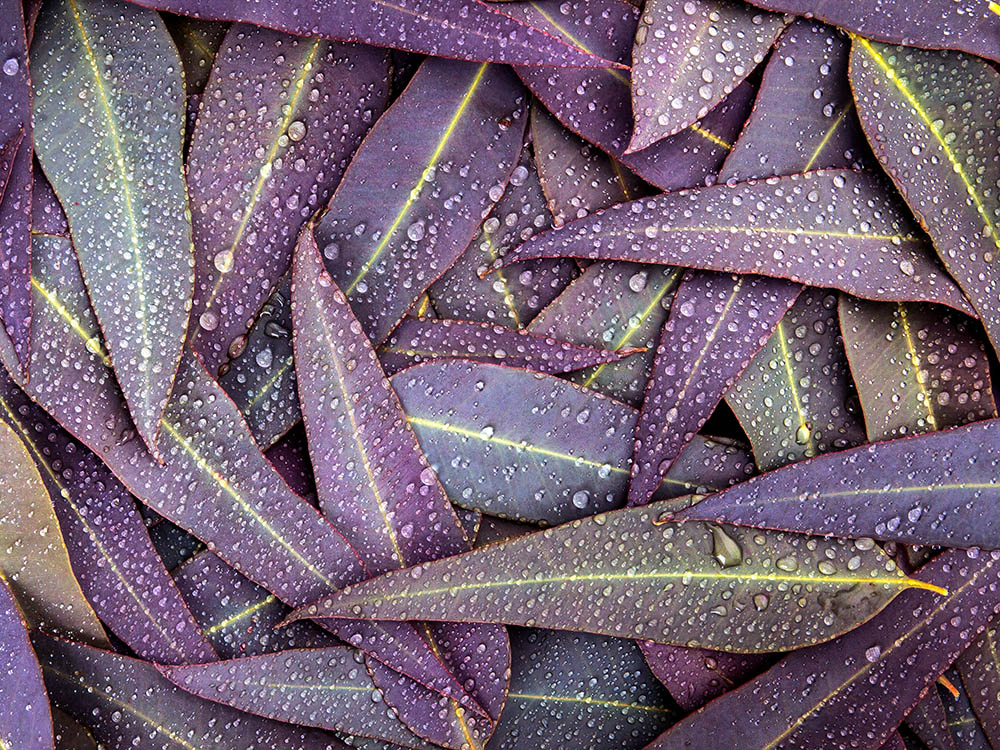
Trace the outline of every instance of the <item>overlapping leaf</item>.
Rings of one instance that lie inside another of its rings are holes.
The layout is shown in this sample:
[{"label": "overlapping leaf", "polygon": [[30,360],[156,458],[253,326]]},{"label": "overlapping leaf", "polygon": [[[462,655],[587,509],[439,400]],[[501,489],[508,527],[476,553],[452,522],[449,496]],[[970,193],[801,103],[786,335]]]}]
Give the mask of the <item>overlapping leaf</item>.
[{"label": "overlapping leaf", "polygon": [[23,368],[27,367],[31,315],[30,248],[32,165],[33,140],[31,110],[32,106],[24,19],[20,0],[4,0],[0,5],[0,111],[0,318],[7,333],[11,337]]},{"label": "overlapping leaf", "polygon": [[905,722],[906,726],[927,746],[936,750],[956,750],[947,722],[947,718],[939,691],[935,688],[931,688],[927,693],[907,715]]},{"label": "overlapping leaf", "polygon": [[[453,557],[390,573],[344,589],[296,611],[291,617],[347,617],[450,620],[501,623],[571,630],[744,652],[781,650],[823,641],[868,619],[901,590],[908,587],[942,589],[904,576],[873,544],[818,539],[794,534],[758,535],[751,529],[690,524],[657,523],[661,511],[657,504],[598,515]],[[820,600],[831,604],[823,618],[805,616],[811,600],[818,607]]]},{"label": "overlapping leaf", "polygon": [[448,269],[474,237],[487,210],[501,196],[520,152],[526,119],[526,94],[511,73],[501,66],[428,59],[399,98],[374,127],[355,156],[314,232],[331,276],[349,300],[367,335],[380,343],[435,279]]},{"label": "overlapping leaf", "polygon": [[110,747],[144,746],[173,747],[195,750],[208,747],[237,750],[340,750],[347,747],[332,734],[304,728],[298,728],[241,712],[196,697],[177,687],[161,676],[153,664],[103,650],[41,634],[34,634],[32,643],[38,656],[49,697],[53,703],[89,729],[101,744]]},{"label": "overlapping leaf", "polygon": [[[862,124],[876,154],[918,220],[928,232],[946,269],[957,279],[982,320],[994,349],[1000,348],[1000,293],[991,262],[1000,249],[1000,154],[995,146],[1000,137],[1000,106],[995,95],[1000,76],[987,62],[957,52],[939,52],[887,46],[856,37],[852,44],[850,76]],[[996,26],[1000,32],[1000,14]]]},{"label": "overlapping leaf", "polygon": [[48,702],[39,667],[31,646],[26,628],[17,604],[4,578],[0,575],[0,707],[0,741],[7,747],[28,750],[42,750],[53,747],[52,727]]},{"label": "overlapping leaf", "polygon": [[686,128],[704,116],[738,85],[764,58],[786,24],[786,20],[777,14],[762,13],[756,9],[730,0],[649,0],[643,8],[632,55],[631,91],[635,125],[628,148],[629,152],[639,151]]},{"label": "overlapping leaf", "polygon": [[381,0],[371,3],[360,0],[322,0],[318,2],[295,1],[278,4],[264,2],[236,3],[226,0],[135,0],[138,4],[164,11],[202,18],[246,22],[299,35],[356,41],[445,57],[479,61],[510,62],[529,65],[584,67],[605,65],[609,62],[581,50],[519,20],[481,0],[465,3],[454,0],[402,0],[392,3]]},{"label": "overlapping leaf", "polygon": [[[922,579],[948,590],[947,596],[921,591],[907,591],[875,618],[849,634],[825,644],[792,653],[759,678],[719,698],[682,721],[650,745],[650,749],[695,747],[709,735],[719,744],[750,748],[859,747],[878,748],[962,649],[983,628],[1000,603],[1000,560],[993,554],[950,551],[925,566],[920,572]],[[892,699],[887,701],[883,686],[892,684]],[[748,713],[759,718],[753,722],[738,721]]]},{"label": "overlapping leaf", "polygon": [[[212,374],[228,359],[231,346],[236,346],[287,268],[302,224],[324,206],[365,133],[386,106],[388,95],[387,55],[367,47],[331,43],[321,39],[300,39],[282,33],[240,24],[231,27],[219,50],[199,113],[186,167],[195,246],[195,285],[190,342]],[[255,81],[248,91],[246,80]]]},{"label": "overlapping leaf", "polygon": [[[384,375],[374,349],[348,305],[347,298],[328,276],[310,227],[306,227],[297,246],[293,266],[292,304],[296,374],[312,464],[324,468],[316,476],[320,505],[324,514],[354,547],[370,576],[469,550],[465,534],[433,470],[427,462],[399,402]],[[447,625],[441,633],[436,626],[423,626],[423,633],[435,655],[456,674],[460,668],[477,675],[473,695],[493,722],[501,712],[507,685],[496,667],[509,661],[509,647],[504,629]],[[465,716],[465,708],[453,699],[452,712],[466,742],[477,747],[484,745],[493,729]],[[408,725],[418,730],[408,713],[413,706],[396,703],[396,709]],[[421,736],[446,745],[446,737],[420,732]],[[437,713],[436,696],[431,695],[430,715]]]},{"label": "overlapping leaf", "polygon": [[575,257],[593,260],[617,260],[674,265],[736,273],[758,273],[822,287],[837,288],[867,299],[932,301],[968,312],[969,304],[932,255],[918,228],[890,197],[882,180],[864,173],[842,170],[829,170],[757,181],[720,185],[651,197],[613,207],[533,238],[501,260],[500,265],[542,257]]},{"label": "overlapping leaf", "polygon": [[32,81],[36,95],[34,105],[35,145],[39,159],[66,211],[91,300],[108,342],[109,353],[138,432],[154,453],[162,414],[178,368],[192,294],[192,257],[191,226],[181,164],[185,101],[180,59],[159,15],[116,0],[63,0],[51,3],[40,17],[32,48]]}]

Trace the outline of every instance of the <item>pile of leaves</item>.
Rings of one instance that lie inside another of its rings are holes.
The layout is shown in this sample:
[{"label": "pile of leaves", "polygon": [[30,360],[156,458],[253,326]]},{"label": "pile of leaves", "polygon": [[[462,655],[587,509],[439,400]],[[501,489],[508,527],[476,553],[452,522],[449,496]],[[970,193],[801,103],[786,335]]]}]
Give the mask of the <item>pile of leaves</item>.
[{"label": "pile of leaves", "polygon": [[1000,6],[989,0],[752,0],[545,0],[493,3],[471,0],[0,0],[0,748],[448,748],[454,750],[564,748],[1000,748],[1000,429],[992,377],[1000,342]]}]

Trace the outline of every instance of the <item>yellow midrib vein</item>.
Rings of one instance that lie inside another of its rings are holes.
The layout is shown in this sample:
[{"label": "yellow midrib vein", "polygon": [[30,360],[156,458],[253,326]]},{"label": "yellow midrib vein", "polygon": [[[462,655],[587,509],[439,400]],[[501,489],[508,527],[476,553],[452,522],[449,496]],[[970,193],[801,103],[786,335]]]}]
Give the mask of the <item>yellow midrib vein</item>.
[{"label": "yellow midrib vein", "polygon": [[771,750],[813,714],[819,710],[860,677],[880,663],[891,653],[922,627],[959,595],[977,580],[979,576],[993,566],[994,562],[990,561],[984,568],[963,584],[950,596],[939,602],[932,611],[880,653],[880,658],[874,662],[866,662],[863,666],[829,693],[820,701],[810,709],[802,714],[783,732],[761,750]]},{"label": "yellow midrib vein", "polygon": [[833,575],[801,576],[774,574],[687,571],[653,573],[569,575],[544,578],[518,579],[461,584],[456,586],[394,593],[378,593],[351,603],[356,604],[362,602],[377,603],[402,599],[415,599],[423,597],[485,589],[584,582],[598,584],[616,581],[640,582],[646,580],[679,580],[686,581],[701,580],[826,585],[856,585],[861,584],[894,586],[902,589],[913,588],[928,590],[941,594],[947,594],[946,590],[919,580],[905,577],[888,578],[838,576]]},{"label": "yellow midrib vein", "polygon": [[345,295],[350,296],[381,255],[422,191],[467,107],[471,101],[488,67],[488,63],[483,62],[480,66],[447,126],[429,160],[427,165],[423,170],[415,186],[410,192],[407,199],[375,249],[359,271],[357,275],[343,291]]},{"label": "yellow midrib vein", "polygon": [[[388,510],[376,481],[373,469],[364,442],[361,437],[356,415],[354,411],[352,398],[345,385],[343,368],[336,352],[336,347],[323,310],[316,304],[313,313],[323,327],[323,342],[328,350],[330,359],[335,370],[335,377],[350,424],[353,439],[366,474],[367,479],[376,507],[380,514],[400,567],[407,567],[408,563],[403,554],[399,545],[395,530],[388,516]],[[321,299],[320,290],[314,290],[312,297],[315,302]]]},{"label": "yellow midrib vein", "polygon": [[889,80],[898,90],[906,101],[915,112],[942,149],[953,169],[963,184],[992,239],[995,246],[1000,250],[1000,234],[997,230],[976,189],[966,173],[964,167],[948,144],[941,132],[916,96],[892,67],[872,45],[867,39],[852,34],[853,41],[858,43],[883,70]]},{"label": "yellow midrib vein", "polygon": [[[148,304],[145,294],[143,275],[143,267],[130,185],[117,125],[112,112],[96,58],[75,0],[68,0],[75,24],[85,49],[86,56],[91,67],[100,100],[104,109],[115,155],[116,165],[120,174],[131,239],[137,288],[137,296],[139,297],[142,347],[143,351],[151,351],[148,329]],[[148,362],[142,369],[144,377],[143,398],[147,407],[151,407],[150,398],[150,374],[152,369]]]},{"label": "yellow midrib vein", "polygon": [[800,502],[806,499],[814,500],[823,498],[844,497],[891,494],[904,494],[914,492],[923,492],[955,490],[972,490],[1000,488],[1000,483],[981,482],[983,483],[952,483],[879,488],[863,488],[851,490],[812,492],[794,496],[767,498],[767,503],[788,502]]},{"label": "yellow midrib vein", "polygon": [[792,228],[730,225],[722,226],[673,226],[652,225],[627,231],[596,234],[595,237],[605,237],[628,236],[648,229],[658,234],[691,233],[695,232],[743,234],[764,234],[827,237],[841,239],[886,241],[893,242],[924,242],[923,238],[916,235],[905,235],[810,229],[802,227]]},{"label": "yellow midrib vein", "polygon": [[517,699],[574,703],[615,709],[638,710],[669,714],[674,713],[667,709],[650,705],[625,703],[617,701],[597,699],[585,697],[581,698],[566,696],[544,695],[517,693],[508,693],[508,699]]},{"label": "yellow midrib vein", "polygon": [[[263,189],[265,183],[271,174],[270,166],[274,163],[282,138],[296,114],[299,101],[318,49],[323,40],[315,39],[298,72],[290,88],[291,93],[287,105],[287,110],[279,122],[275,137],[267,155],[258,173],[258,177],[248,201],[236,231],[228,249],[228,255],[233,256],[244,234]],[[206,310],[210,309],[227,274],[221,272],[205,305]],[[199,332],[205,330],[199,326],[195,330]]]},{"label": "yellow midrib vein", "polygon": [[264,386],[251,398],[246,407],[247,411],[255,407],[260,401],[274,386],[280,379],[292,366],[294,362],[294,358],[290,356],[285,359],[283,363],[274,373]]},{"label": "yellow midrib vein", "polygon": [[805,430],[807,435],[807,449],[809,455],[815,455],[818,451],[804,411],[797,385],[792,359],[788,348],[784,330],[784,318],[778,321],[775,333],[778,341],[787,381],[790,387],[793,404],[796,411],[800,427],[796,432],[795,438],[798,438],[798,431]]},{"label": "yellow midrib vein", "polygon": [[45,663],[43,669],[53,673],[68,682],[79,685],[89,692],[97,694],[110,703],[119,707],[143,721],[158,733],[163,735],[188,750],[200,750],[198,748],[159,723],[151,717],[123,700],[95,686],[88,683],[80,677],[68,674]]},{"label": "yellow midrib vein", "polygon": [[[465,719],[463,710],[454,698],[449,698],[453,710],[468,745],[469,750],[477,750],[479,746],[475,743]],[[427,623],[421,623],[427,642],[436,658],[444,664],[446,660],[443,659],[435,639]]]},{"label": "yellow midrib vein", "polygon": [[844,107],[826,132],[808,160],[802,172],[808,172],[813,166],[828,144],[834,134],[848,114],[854,107],[853,99]]},{"label": "yellow midrib vein", "polygon": [[[518,330],[522,329],[522,324],[518,313],[505,275],[502,268],[498,267],[495,271],[501,284],[504,302],[510,312],[516,327]],[[492,233],[488,231],[484,225],[483,232],[484,240],[492,263],[496,262],[498,258],[492,237]]]},{"label": "yellow midrib vein", "polygon": [[[588,54],[596,57],[600,57],[569,31],[550,16],[546,10],[538,5],[538,3],[532,2],[530,4],[533,9],[562,36],[580,50]],[[613,68],[601,68],[606,72],[629,88],[630,84],[630,78],[625,76],[620,70]]]},{"label": "yellow midrib vein", "polygon": [[187,653],[179,647],[166,629],[160,625],[138,594],[128,578],[124,575],[113,557],[108,551],[72,497],[71,493],[62,483],[59,476],[53,470],[45,456],[30,437],[29,433],[4,399],[0,397],[0,406],[8,417],[8,421],[34,456],[36,464],[42,466],[52,482],[58,489],[100,554],[133,600],[153,627],[158,631],[173,651],[184,659],[188,657]]},{"label": "yellow midrib vein", "polygon": [[938,429],[937,420],[934,413],[931,396],[921,377],[920,360],[915,344],[905,307],[902,302],[897,302],[897,310],[901,323],[904,339],[913,373],[913,378],[921,394],[921,398],[928,417],[928,424],[933,431]]},{"label": "yellow midrib vein", "polygon": [[207,628],[203,631],[206,636],[212,635],[226,628],[264,608],[278,599],[275,595],[269,593],[269,595],[238,612]]},{"label": "yellow midrib vein", "polygon": [[[639,319],[635,326],[629,325],[626,319],[626,329],[612,349],[617,352],[627,344],[661,301],[674,286],[681,272],[675,269],[664,281],[663,285],[646,307],[640,314]],[[611,363],[604,363],[595,368],[583,383],[583,387],[589,387]]]},{"label": "yellow midrib vein", "polygon": [[[176,427],[161,417],[160,424],[195,462],[198,467],[220,488],[228,495],[283,548],[326,585],[335,588],[340,588],[307,560],[289,543],[237,492],[233,488],[226,479],[213,469],[209,464],[179,432]],[[39,290],[43,297],[63,319],[67,321],[71,328],[85,343],[93,339],[70,312],[62,305],[56,297],[33,278],[32,285]],[[99,357],[106,367],[111,367],[105,355],[99,350],[93,354]]]}]

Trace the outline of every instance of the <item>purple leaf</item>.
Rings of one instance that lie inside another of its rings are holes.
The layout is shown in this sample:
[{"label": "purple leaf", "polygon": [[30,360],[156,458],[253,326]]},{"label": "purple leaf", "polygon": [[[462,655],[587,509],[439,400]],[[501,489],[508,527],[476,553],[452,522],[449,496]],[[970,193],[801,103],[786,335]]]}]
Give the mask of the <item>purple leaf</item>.
[{"label": "purple leaf", "polygon": [[907,715],[904,721],[906,725],[925,745],[936,750],[956,750],[947,722],[947,718],[939,691],[932,687]]},{"label": "purple leaf", "polygon": [[921,233],[891,196],[888,187],[878,177],[847,170],[830,170],[734,184],[725,184],[657,196],[621,204],[533,238],[498,262],[498,266],[533,258],[575,257],[596,260],[620,260],[681,266],[743,274],[756,273],[818,286],[837,288],[867,299],[937,302],[970,313],[969,303],[932,256]]},{"label": "purple leaf", "polygon": [[923,545],[1000,547],[1000,524],[988,510],[998,486],[994,466],[1000,451],[1000,420],[986,420],[963,427],[869,445],[819,457],[767,473],[705,499],[676,516],[682,519],[714,520],[767,528],[778,528],[856,538],[865,536]]},{"label": "purple leaf", "polygon": [[899,303],[878,303],[842,296],[839,307],[840,325],[863,409],[869,438],[881,440],[960,425],[997,416],[992,390],[989,359],[978,326],[955,312],[930,305]]},{"label": "purple leaf", "polygon": [[857,2],[832,4],[814,0],[753,0],[753,4],[769,10],[808,16],[845,29],[871,39],[917,47],[958,49],[1000,62],[1000,19],[990,5],[973,0],[962,0],[958,2],[946,2],[942,0],[915,5],[884,3],[877,0],[861,0]]},{"label": "purple leaf", "polygon": [[[184,120],[184,95],[180,59],[159,15],[116,0],[60,0],[49,5],[40,17],[32,49],[32,81],[36,96],[34,104],[35,146],[40,161],[66,212],[90,296],[106,338],[114,367],[139,434],[155,454],[160,422],[180,360],[192,291],[191,229],[181,161]],[[149,107],[138,108],[134,92],[141,92]]]},{"label": "purple leaf", "polygon": [[[664,190],[675,190],[697,184],[718,170],[747,115],[753,91],[749,85],[740,87],[718,107],[702,120],[678,134],[641,152],[626,154],[633,123],[629,74],[611,67],[582,70],[537,69],[518,66],[517,73],[536,96],[567,128],[608,153],[648,182]],[[623,0],[597,0],[586,3],[574,0],[547,9],[533,3],[515,3],[505,7],[508,12],[549,32],[608,59],[624,64],[629,64],[640,12]]]},{"label": "purple leaf", "polygon": [[42,680],[41,670],[33,652],[24,621],[5,578],[0,575],[0,676],[0,731],[0,736],[7,747],[29,750],[53,749],[53,735],[48,700]]},{"label": "purple leaf", "polygon": [[300,227],[327,202],[365,133],[388,103],[388,63],[386,53],[367,47],[292,37],[280,32],[240,24],[231,27],[220,48],[201,104],[186,167],[195,245],[195,287],[189,341],[213,375],[229,357],[290,264]]},{"label": "purple leaf", "polygon": [[[886,46],[856,37],[852,44],[850,75],[862,125],[876,155],[932,241],[943,263],[959,283],[981,318],[995,350],[1000,348],[1000,308],[997,283],[990,262],[1000,248],[1000,201],[996,187],[1000,177],[1000,154],[995,146],[1000,138],[1000,119],[995,92],[1000,83],[1000,75],[985,61],[956,52],[939,52]],[[886,138],[887,130],[899,136]],[[1000,16],[995,17],[1000,32]]]},{"label": "purple leaf", "polygon": [[412,748],[428,748],[377,701],[373,700],[375,689],[357,651],[344,647],[327,648],[285,650],[281,652],[189,667],[160,667],[161,674],[182,689],[209,700],[260,716],[301,726],[318,727],[357,736],[370,737]]},{"label": "purple leaf", "polygon": [[72,568],[85,595],[102,621],[139,656],[165,663],[186,663],[215,660],[215,654],[191,615],[153,547],[131,495],[96,456],[69,436],[58,424],[13,384],[4,372],[0,374],[0,417],[17,434],[35,463],[51,501],[63,535]]},{"label": "purple leaf", "polygon": [[[941,588],[905,577],[873,544],[784,534],[763,536],[751,529],[693,524],[654,523],[663,512],[656,504],[606,513],[405,570],[397,571],[348,587],[294,612],[289,619],[343,617],[493,622],[562,629],[743,652],[784,650],[827,640],[866,621],[903,588]],[[824,617],[802,617],[802,610],[824,609]]]},{"label": "purple leaf", "polygon": [[[919,571],[922,579],[949,592],[946,596],[919,591],[905,591],[876,618],[832,642],[792,653],[759,678],[719,698],[677,724],[648,748],[698,748],[707,736],[720,746],[790,748],[878,748],[915,704],[1000,606],[1000,563],[996,556],[952,551],[942,555]],[[886,699],[885,685],[892,685],[891,701]],[[739,721],[749,714],[755,721]]]},{"label": "purple leaf", "polygon": [[975,713],[968,694],[963,690],[963,684],[955,667],[950,667],[941,681],[947,679],[952,690],[941,691],[943,696],[942,700],[948,722],[948,726],[956,744],[965,750],[991,750],[992,747]]},{"label": "purple leaf", "polygon": [[497,324],[516,329],[524,329],[544,306],[557,296],[576,274],[576,265],[570,260],[532,262],[514,268],[495,271],[484,277],[480,276],[494,262],[529,237],[552,226],[530,148],[526,145],[504,193],[480,227],[479,232],[455,263],[428,291],[434,308],[442,317]]},{"label": "purple leaf", "polygon": [[228,31],[229,24],[179,16],[165,15],[164,21],[177,47],[183,67],[186,92],[189,98],[200,96],[204,90],[220,47]]},{"label": "purple leaf", "polygon": [[[32,373],[28,393],[78,439],[98,455],[130,491],[150,507],[205,542],[228,563],[290,604],[299,605],[366,574],[356,552],[333,526],[288,487],[258,449],[237,410],[189,350],[184,357],[176,391],[161,420],[164,464],[157,462],[136,438],[133,426],[110,370],[70,244],[63,238],[45,236],[35,245],[35,304]],[[341,637],[446,693],[456,693],[454,679],[408,625],[353,623],[337,632]]]},{"label": "purple leaf", "polygon": [[480,0],[462,3],[457,0],[402,0],[392,3],[382,0],[323,0],[305,3],[300,0],[278,4],[262,0],[235,3],[230,0],[133,0],[146,7],[199,18],[248,22],[302,36],[323,37],[474,61],[508,62],[529,65],[583,67],[608,65],[607,61],[511,17],[501,9]]},{"label": "purple leaf", "polygon": [[162,677],[153,664],[69,641],[38,633],[32,635],[32,643],[38,655],[49,696],[53,703],[88,728],[103,746],[124,750],[130,747],[177,747],[193,750],[210,747],[225,750],[339,750],[347,747],[333,735],[315,730],[294,727],[247,714],[191,695]]},{"label": "purple leaf", "polygon": [[511,632],[512,662],[511,689],[503,716],[490,746],[491,750],[520,750],[528,747],[540,750],[557,750],[572,746],[603,750],[637,750],[669,725],[677,717],[668,697],[645,665],[634,643],[623,639],[554,631],[516,629]]},{"label": "purple leaf", "polygon": [[997,623],[995,619],[972,643],[959,658],[954,666],[960,676],[967,698],[979,719],[983,732],[990,741],[989,745],[996,743],[1000,738],[1000,676],[1000,665],[998,661],[997,640],[998,636]]},{"label": "purple leaf", "polygon": [[20,0],[1,0],[0,5],[0,125],[0,257],[0,318],[15,347],[23,371],[27,369],[31,315],[30,250],[32,145],[31,88],[29,77],[25,24]]},{"label": "purple leaf", "polygon": [[610,351],[571,344],[548,337],[527,332],[515,331],[500,325],[490,325],[459,320],[442,320],[406,317],[378,352],[379,359],[387,374],[393,374],[413,364],[443,358],[458,358],[482,362],[488,362],[553,374],[568,372],[619,361],[643,350],[631,348],[624,348]]},{"label": "purple leaf", "polygon": [[354,157],[314,233],[332,277],[346,295],[365,332],[379,344],[430,285],[450,267],[473,238],[488,210],[502,195],[521,150],[526,117],[526,93],[508,69],[497,66],[430,59],[424,62],[404,92],[377,122]]},{"label": "purple leaf", "polygon": [[[468,550],[470,546],[436,475],[425,458],[399,402],[379,364],[375,350],[352,313],[346,297],[328,276],[309,226],[303,232],[293,260],[292,305],[296,372],[303,416],[312,464],[322,469],[315,475],[322,512],[344,535],[358,553],[370,576]],[[509,645],[504,630],[448,626],[423,626],[423,635],[447,668],[467,670],[476,678],[474,695],[493,723],[500,715],[506,690],[506,680],[488,665],[509,662]],[[493,728],[465,720],[465,710],[453,699],[454,720],[471,745],[483,746]],[[440,736],[426,737],[440,743]]]},{"label": "purple leaf", "polygon": [[683,4],[670,0],[649,0],[643,8],[632,54],[631,91],[635,125],[627,152],[637,152],[688,127],[703,117],[737,86],[764,58],[789,20],[779,15],[760,13],[757,9],[729,0],[686,0]]},{"label": "purple leaf", "polygon": [[720,399],[765,343],[771,332],[794,301],[797,291],[784,281],[754,276],[735,277],[706,273],[691,273],[682,282],[675,297],[670,316],[662,330],[652,373],[636,428],[631,481],[628,496],[629,506],[647,503],[668,469],[694,434],[706,421]]}]

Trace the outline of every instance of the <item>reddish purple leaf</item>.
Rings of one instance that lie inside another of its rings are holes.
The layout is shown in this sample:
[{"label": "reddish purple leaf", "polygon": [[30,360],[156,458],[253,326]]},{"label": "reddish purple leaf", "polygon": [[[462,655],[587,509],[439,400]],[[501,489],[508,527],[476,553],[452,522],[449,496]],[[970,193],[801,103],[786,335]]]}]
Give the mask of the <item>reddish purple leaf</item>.
[{"label": "reddish purple leaf", "polygon": [[1000,682],[1000,660],[998,648],[998,624],[995,619],[965,651],[956,662],[954,668],[961,677],[961,682],[970,703],[982,726],[982,730],[988,739],[991,746],[1000,740],[1000,692],[997,687]]},{"label": "reddish purple leaf", "polygon": [[[743,652],[779,651],[817,643],[856,627],[880,610],[903,587],[940,588],[905,576],[871,541],[860,543],[779,533],[763,535],[752,529],[684,523],[655,523],[669,501],[645,507],[630,508],[590,517],[455,556],[396,571],[348,587],[295,611],[289,619],[340,617],[492,622],[562,629]],[[823,608],[824,617],[803,617],[813,607]]]},{"label": "reddish purple leaf", "polygon": [[709,417],[720,399],[764,344],[771,332],[794,301],[797,291],[784,281],[755,276],[733,277],[718,274],[692,273],[682,282],[675,297],[670,315],[662,331],[651,377],[636,428],[636,439],[628,499],[629,505],[641,505],[648,501],[682,449]]},{"label": "reddish purple leaf", "polygon": [[929,748],[933,750],[957,750],[947,724],[947,716],[938,690],[932,687],[907,715],[904,721],[905,725]]},{"label": "reddish purple leaf", "polygon": [[952,2],[937,0],[916,5],[908,4],[885,3],[878,0],[859,0],[849,3],[830,3],[819,0],[753,0],[753,4],[765,9],[812,17],[871,39],[917,47],[958,49],[1000,62],[1000,20],[996,11],[987,3],[971,0]]},{"label": "reddish purple leaf", "polygon": [[874,444],[819,457],[768,473],[712,496],[679,513],[677,518],[692,518],[855,538],[863,536],[923,545],[1000,548],[1000,522],[990,510],[998,488],[995,466],[1000,460],[1000,420],[993,419],[958,428]]},{"label": "reddish purple leaf", "polygon": [[29,76],[25,24],[20,0],[1,0],[0,5],[0,145],[0,269],[0,319],[14,344],[23,371],[27,369],[29,347],[31,310],[30,247],[33,134],[31,113],[32,97]]},{"label": "reddish purple leaf", "polygon": [[[720,746],[743,747],[861,749],[878,749],[914,705],[1000,607],[1000,556],[951,550],[920,569],[920,578],[948,590],[947,596],[921,591],[905,591],[885,611],[855,630],[831,642],[792,653],[757,679],[720,697],[669,730],[648,748],[699,748],[707,736]],[[740,721],[747,715],[755,717],[755,721]],[[886,685],[891,685],[892,694],[886,696]]]},{"label": "reddish purple leaf", "polygon": [[333,730],[355,736],[376,738],[410,748],[429,748],[390,713],[386,711],[382,702],[374,700],[375,687],[357,652],[345,647],[285,650],[281,652],[210,663],[193,667],[160,667],[161,674],[182,689],[206,699],[260,716],[297,725]]},{"label": "reddish purple leaf", "polygon": [[51,417],[25,395],[4,373],[0,373],[0,417],[12,428],[26,446],[51,497],[73,569],[85,595],[102,621],[139,656],[169,664],[215,660],[215,654],[185,605],[151,543],[132,496],[97,457],[67,434]]},{"label": "reddish purple leaf", "polygon": [[531,239],[501,260],[497,266],[534,258],[576,257],[597,260],[621,260],[682,266],[743,274],[757,273],[823,287],[837,288],[867,299],[937,302],[971,314],[970,305],[930,252],[922,234],[891,196],[890,189],[878,177],[846,170],[832,170],[733,184],[725,184],[657,196],[621,204]]},{"label": "reddish purple leaf", "polygon": [[526,94],[514,76],[502,66],[430,59],[423,63],[408,87],[377,122],[354,157],[314,233],[332,277],[345,294],[365,331],[376,343],[382,342],[428,287],[452,265],[473,238],[488,210],[501,196],[520,153],[526,118]]},{"label": "reddish purple leaf", "polygon": [[[626,155],[633,123],[629,74],[614,68],[575,70],[516,67],[518,74],[537,97],[567,128],[608,153],[648,182],[664,190],[674,190],[698,184],[717,170],[746,118],[753,89],[748,85],[737,88],[722,104],[693,126],[643,151]],[[640,12],[625,0],[601,0],[586,3],[575,0],[548,8],[532,3],[515,3],[505,7],[506,11],[578,46],[613,61],[629,65]]]},{"label": "reddish purple leaf", "polygon": [[40,633],[32,634],[32,643],[38,655],[49,696],[53,703],[88,728],[103,746],[120,750],[136,747],[235,750],[343,750],[347,747],[330,733],[296,727],[247,714],[191,695],[162,677],[153,664]]},{"label": "reddish purple leaf", "polygon": [[545,336],[511,330],[507,327],[456,320],[442,320],[406,317],[378,352],[379,359],[387,374],[391,375],[411,365],[430,360],[446,358],[459,358],[482,362],[488,362],[553,374],[563,373],[618,361],[642,350],[630,348],[607,350],[574,345]]},{"label": "reddish purple leaf", "polygon": [[213,375],[228,358],[231,347],[238,347],[249,326],[291,262],[292,252],[302,224],[326,203],[367,130],[384,109],[388,98],[388,63],[386,53],[367,47],[292,37],[280,32],[239,24],[230,29],[219,50],[204,94],[187,162],[187,179],[195,246],[195,288],[189,342]]},{"label": "reddish purple leaf", "polygon": [[0,707],[0,741],[7,747],[28,750],[51,750],[53,746],[52,728],[48,700],[42,680],[42,674],[29,640],[25,623],[5,579],[0,575]]},{"label": "reddish purple leaf", "polygon": [[523,23],[483,0],[460,2],[456,0],[400,0],[396,2],[355,0],[320,0],[316,2],[293,1],[276,4],[267,0],[252,0],[235,3],[231,0],[132,0],[139,4],[159,10],[206,19],[242,21],[299,35],[363,42],[375,46],[390,47],[437,56],[479,61],[509,62],[527,65],[585,67],[606,65],[607,61],[551,36],[547,31]]},{"label": "reddish purple leaf", "polygon": [[[316,476],[320,508],[354,547],[370,575],[460,553],[471,547],[435,474],[421,451],[408,420],[378,361],[374,348],[348,305],[347,299],[327,273],[309,226],[303,232],[293,260],[292,306],[296,373],[312,465],[322,468]],[[474,679],[474,695],[493,723],[499,717],[506,691],[506,678],[490,665],[509,662],[509,645],[503,628],[471,628],[454,624],[421,628],[432,650],[455,675],[458,686],[466,683],[455,670],[467,671]],[[493,728],[468,721],[458,701],[452,701],[453,718],[449,718],[476,747],[484,745]],[[420,734],[441,744],[442,736]],[[412,719],[402,716],[405,722],[419,732]],[[393,703],[400,712],[408,708],[405,704]],[[429,715],[437,714],[432,700]]]},{"label": "reddish purple leaf", "polygon": [[318,505],[314,471],[309,456],[304,429],[296,428],[284,436],[270,448],[266,450],[265,455],[292,490],[297,494],[309,500],[311,504]]},{"label": "reddish purple leaf", "polygon": [[703,117],[748,76],[764,58],[789,20],[777,14],[762,13],[756,9],[730,0],[687,0],[682,4],[673,0],[648,0],[643,8],[632,54],[631,89],[635,125],[627,152],[637,152],[688,127]]}]

